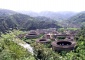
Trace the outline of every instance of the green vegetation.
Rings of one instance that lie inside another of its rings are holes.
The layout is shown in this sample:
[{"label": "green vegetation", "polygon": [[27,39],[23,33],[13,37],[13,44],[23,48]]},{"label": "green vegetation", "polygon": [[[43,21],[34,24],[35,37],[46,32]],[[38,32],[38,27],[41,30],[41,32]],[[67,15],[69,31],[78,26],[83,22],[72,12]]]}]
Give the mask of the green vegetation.
[{"label": "green vegetation", "polygon": [[[42,18],[38,19],[36,17],[34,18],[26,15],[20,14],[12,14],[14,15],[5,16],[5,19],[4,17],[0,17],[0,30],[1,32],[5,32],[9,30],[15,29],[26,30],[30,30],[39,29],[43,29],[46,28],[44,29],[49,28],[57,28],[61,27],[57,25],[57,22],[52,20],[48,18],[46,18],[40,19]],[[48,20],[49,20],[49,21],[48,22]]]},{"label": "green vegetation", "polygon": [[67,28],[67,30],[75,30],[73,31],[80,29],[78,28]]},{"label": "green vegetation", "polygon": [[[15,38],[16,36],[17,35],[23,32],[17,31],[13,30],[15,31],[5,34],[2,34],[0,38],[0,60],[34,60],[34,58],[31,54],[30,52],[29,52],[25,49],[17,44],[14,40],[18,39],[17,40],[19,39]],[[21,42],[20,40],[19,42]]]},{"label": "green vegetation", "polygon": [[74,31],[80,29],[78,28],[59,28],[59,31],[66,30],[73,30]]},{"label": "green vegetation", "polygon": [[65,39],[67,37],[62,37],[64,36],[60,37],[56,37],[60,40]]}]

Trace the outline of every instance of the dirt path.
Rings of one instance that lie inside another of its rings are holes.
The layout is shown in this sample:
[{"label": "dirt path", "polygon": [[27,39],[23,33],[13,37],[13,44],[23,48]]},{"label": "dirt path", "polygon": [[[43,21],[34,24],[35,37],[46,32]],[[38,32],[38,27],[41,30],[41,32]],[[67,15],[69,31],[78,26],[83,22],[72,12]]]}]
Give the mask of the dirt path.
[{"label": "dirt path", "polygon": [[28,50],[28,52],[32,53],[33,56],[33,47],[30,46],[30,44],[28,44],[22,40],[21,40],[17,38],[12,40],[14,41],[14,42]]},{"label": "dirt path", "polygon": [[25,48],[30,52],[32,53],[33,56],[33,49],[29,44],[25,43],[26,44],[19,43],[19,45]]}]

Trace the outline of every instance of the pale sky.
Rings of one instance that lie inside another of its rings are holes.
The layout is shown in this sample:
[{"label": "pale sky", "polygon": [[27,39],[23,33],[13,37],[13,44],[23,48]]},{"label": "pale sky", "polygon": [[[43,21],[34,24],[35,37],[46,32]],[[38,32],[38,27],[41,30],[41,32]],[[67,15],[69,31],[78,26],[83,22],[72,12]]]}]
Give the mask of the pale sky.
[{"label": "pale sky", "polygon": [[85,11],[85,0],[0,0],[0,8],[8,9],[16,11],[18,10],[18,11],[22,10],[21,11],[25,10],[26,11],[32,11],[36,12],[45,11],[55,11],[53,12],[62,11],[77,11],[75,12]]}]

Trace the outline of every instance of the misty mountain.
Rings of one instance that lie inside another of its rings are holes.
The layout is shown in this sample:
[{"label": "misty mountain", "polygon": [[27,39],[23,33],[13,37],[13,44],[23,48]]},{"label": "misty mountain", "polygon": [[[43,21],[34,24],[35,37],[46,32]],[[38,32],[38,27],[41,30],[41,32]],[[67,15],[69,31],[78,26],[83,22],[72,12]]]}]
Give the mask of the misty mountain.
[{"label": "misty mountain", "polygon": [[74,27],[79,28],[82,26],[85,26],[85,11],[82,12],[80,12],[75,15],[71,17],[67,20],[61,21],[60,24],[61,26],[66,27],[72,27],[76,28]]},{"label": "misty mountain", "polygon": [[2,16],[6,16],[16,14],[16,12],[11,10],[4,9],[0,9],[0,18]]},{"label": "misty mountain", "polygon": [[20,11],[22,12],[18,11],[21,13],[29,15],[33,17],[42,16],[53,19],[54,20],[58,20],[56,21],[62,20],[66,20],[71,17],[74,16],[77,12],[66,11],[62,12],[57,12],[45,11],[38,13],[27,11],[22,11],[24,12]]},{"label": "misty mountain", "polygon": [[72,25],[75,25],[79,27],[79,26],[83,26],[84,25],[85,27],[85,11],[84,11],[82,12],[81,12],[72,17],[68,19],[68,23]]},{"label": "misty mountain", "polygon": [[[0,11],[4,11],[0,13],[0,31],[2,32],[6,32],[7,30],[14,29],[27,30],[41,29],[50,28],[59,28],[60,27],[57,23],[57,21],[55,21],[49,18],[43,17],[32,17],[28,15],[22,14],[8,10],[7,11],[5,10],[0,10]],[[6,13],[5,14],[5,15],[2,14]]]},{"label": "misty mountain", "polygon": [[65,20],[76,14],[75,12],[69,12],[65,11],[67,12],[43,12],[39,13],[41,14],[41,16],[49,17],[50,18],[58,21],[59,20]]},{"label": "misty mountain", "polygon": [[39,14],[35,12],[29,11],[17,11],[17,12],[27,15],[34,17],[40,16],[39,15]]}]

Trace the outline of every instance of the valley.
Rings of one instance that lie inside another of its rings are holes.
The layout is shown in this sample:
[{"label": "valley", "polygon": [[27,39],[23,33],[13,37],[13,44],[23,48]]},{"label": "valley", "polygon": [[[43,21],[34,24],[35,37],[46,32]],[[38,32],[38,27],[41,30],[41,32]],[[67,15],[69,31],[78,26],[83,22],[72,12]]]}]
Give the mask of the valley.
[{"label": "valley", "polygon": [[18,11],[13,11],[4,9],[0,9],[0,59],[3,60],[76,60],[85,60],[85,42],[85,12],[72,12],[68,11],[62,12],[53,12],[47,11],[38,13],[25,11],[24,12]]}]

